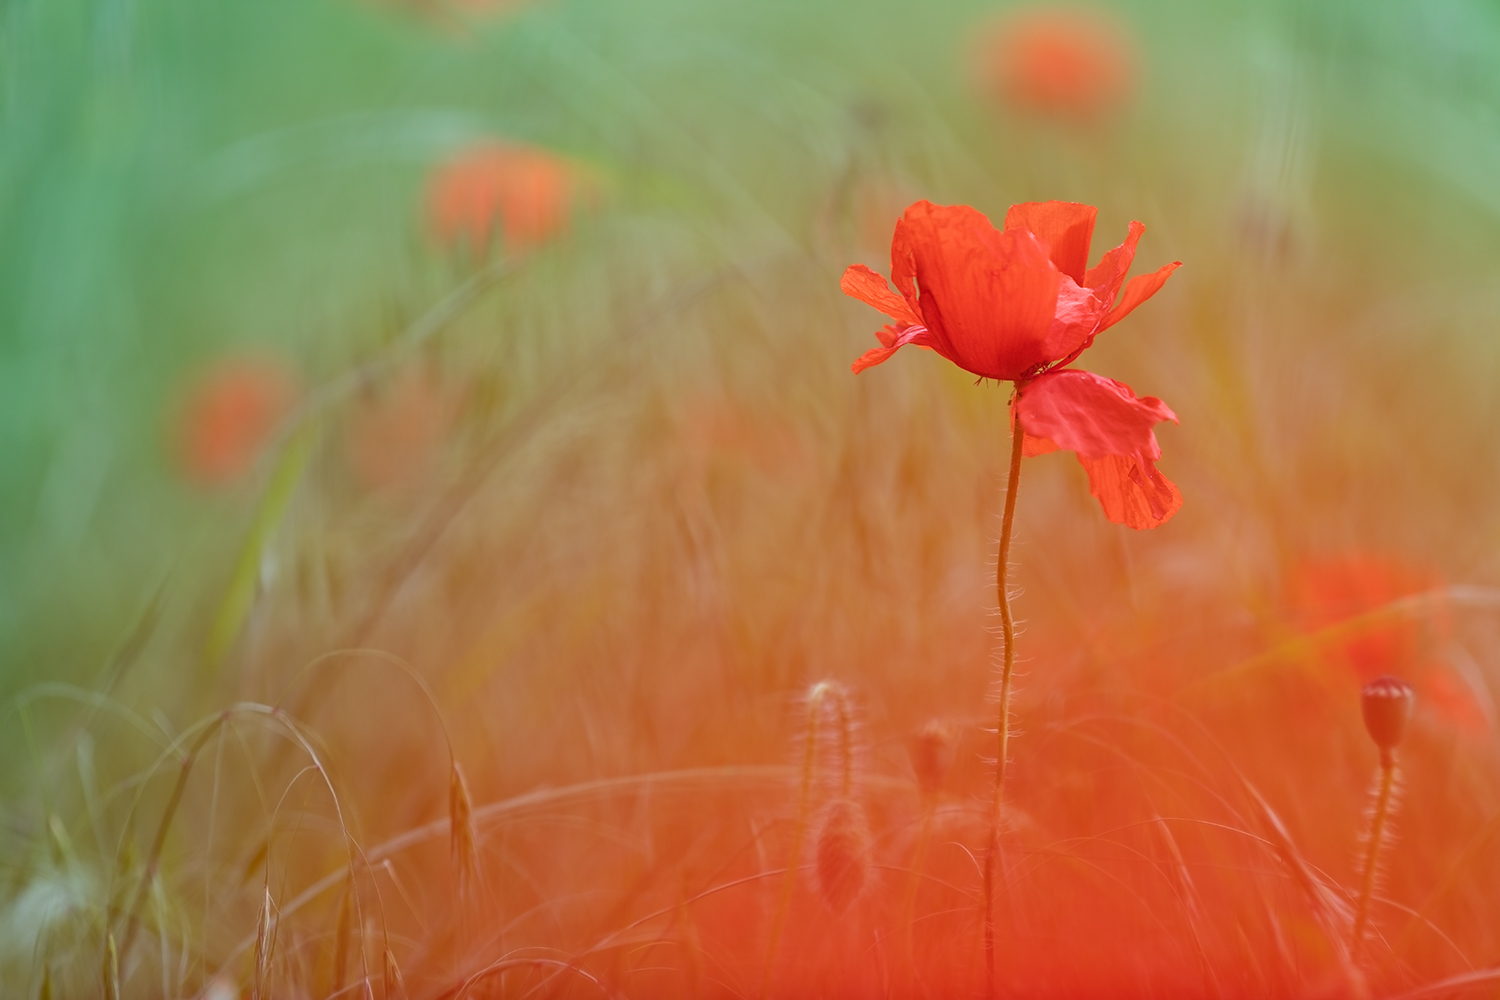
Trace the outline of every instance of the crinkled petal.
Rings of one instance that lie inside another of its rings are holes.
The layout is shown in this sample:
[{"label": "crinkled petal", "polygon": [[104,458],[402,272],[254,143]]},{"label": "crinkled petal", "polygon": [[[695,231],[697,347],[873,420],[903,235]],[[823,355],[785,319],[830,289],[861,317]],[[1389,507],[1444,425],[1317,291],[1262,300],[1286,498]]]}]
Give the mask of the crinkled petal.
[{"label": "crinkled petal", "polygon": [[1008,231],[1019,228],[1030,231],[1048,245],[1050,258],[1060,272],[1084,286],[1089,249],[1097,212],[1095,206],[1059,201],[1014,204],[1007,212],[1004,228]]},{"label": "crinkled petal", "polygon": [[1066,369],[1047,373],[1024,386],[1018,395],[1015,409],[1026,433],[1025,454],[1033,455],[1059,448],[1074,450],[1090,476],[1090,488],[1111,521],[1139,529],[1154,527],[1166,521],[1182,504],[1176,487],[1154,467],[1161,454],[1153,429],[1157,422],[1177,419],[1169,407],[1154,397],[1136,397],[1127,385],[1086,371]]},{"label": "crinkled petal", "polygon": [[1182,505],[1182,497],[1177,487],[1156,469],[1153,461],[1135,456],[1109,455],[1098,458],[1089,458],[1079,454],[1079,460],[1088,474],[1091,493],[1100,503],[1109,521],[1140,530],[1155,528],[1170,519]]},{"label": "crinkled petal", "polygon": [[[1060,357],[1046,353],[1046,342],[1053,320],[1062,275],[1050,261],[1046,244],[1026,230],[997,231],[981,213],[967,206],[937,206],[923,200],[909,207],[898,224],[896,243],[909,247],[918,298],[917,307],[933,337],[930,346],[961,367],[980,376],[1009,381]],[[897,249],[893,244],[893,276],[897,271]],[[896,279],[901,290],[904,274]]]},{"label": "crinkled petal", "polygon": [[891,291],[884,277],[866,266],[856,264],[847,268],[840,282],[840,287],[845,294],[859,299],[901,323],[920,325],[921,321],[905,299]]},{"label": "crinkled petal", "polygon": [[[893,236],[891,252],[891,281],[897,290],[913,308],[917,309],[918,296],[914,280],[916,272],[916,255],[910,237],[910,226],[907,221],[907,217],[917,205],[912,205],[897,221]],[[916,204],[921,205],[931,204],[924,201]]]},{"label": "crinkled petal", "polygon": [[1118,322],[1159,290],[1173,271],[1180,266],[1182,262],[1173,262],[1148,275],[1141,275],[1131,279],[1118,303],[1105,315],[1096,332],[1101,332]]},{"label": "crinkled petal", "polygon": [[1050,359],[1070,359],[1091,343],[1107,307],[1089,289],[1078,285],[1070,277],[1064,276],[1060,283],[1055,314],[1044,345],[1044,351]]},{"label": "crinkled petal", "polygon": [[1023,457],[1035,457],[1059,450],[1057,443],[1047,438],[1034,436],[1028,433],[1023,437]]},{"label": "crinkled petal", "polygon": [[[1047,438],[1028,433],[1023,434],[1023,457],[1035,457],[1059,450],[1057,443]],[[1016,408],[1012,406],[1009,412],[1011,433],[1014,433],[1014,422],[1016,418]]]},{"label": "crinkled petal", "polygon": [[1098,265],[1088,271],[1081,283],[1091,290],[1098,299],[1107,306],[1113,303],[1133,262],[1138,243],[1145,230],[1144,224],[1133,220],[1129,225],[1126,239],[1119,245],[1106,252]]},{"label": "crinkled petal", "polygon": [[1091,458],[1109,455],[1139,455],[1153,460],[1161,456],[1152,428],[1158,422],[1178,419],[1170,409],[1156,397],[1138,397],[1123,383],[1083,370],[1066,369],[1047,373],[1026,385],[1020,392],[1017,405],[1024,428],[1030,434],[1051,439],[1061,447]]},{"label": "crinkled petal", "polygon": [[888,326],[877,332],[877,336],[883,346],[870,349],[852,364],[852,371],[857,374],[868,368],[883,362],[903,346],[910,344],[929,347],[933,346],[930,332],[923,326],[903,323],[894,328]]}]

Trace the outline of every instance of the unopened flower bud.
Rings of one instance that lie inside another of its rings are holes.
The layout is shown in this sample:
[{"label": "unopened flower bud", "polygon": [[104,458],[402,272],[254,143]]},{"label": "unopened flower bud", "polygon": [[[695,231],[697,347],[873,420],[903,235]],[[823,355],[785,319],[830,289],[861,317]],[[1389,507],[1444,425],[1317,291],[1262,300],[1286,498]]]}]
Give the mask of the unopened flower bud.
[{"label": "unopened flower bud", "polygon": [[911,737],[909,747],[912,766],[919,787],[923,795],[929,797],[937,795],[945,786],[947,776],[953,762],[955,746],[955,732],[951,723],[931,719]]},{"label": "unopened flower bud", "polygon": [[829,804],[816,844],[815,859],[816,885],[827,905],[836,913],[844,911],[864,889],[870,870],[870,834],[860,807],[851,800],[839,799]]},{"label": "unopened flower bud", "polygon": [[1388,675],[1376,679],[1363,687],[1361,694],[1361,706],[1367,732],[1380,750],[1384,762],[1401,740],[1414,708],[1414,692],[1409,683]]}]

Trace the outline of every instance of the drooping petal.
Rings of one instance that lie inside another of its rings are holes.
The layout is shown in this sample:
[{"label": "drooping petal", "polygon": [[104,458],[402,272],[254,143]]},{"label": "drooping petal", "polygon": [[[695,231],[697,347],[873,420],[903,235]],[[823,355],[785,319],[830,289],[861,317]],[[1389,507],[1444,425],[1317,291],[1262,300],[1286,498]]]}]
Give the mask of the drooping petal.
[{"label": "drooping petal", "polygon": [[1179,489],[1155,468],[1154,462],[1134,456],[1111,455],[1100,458],[1087,458],[1080,454],[1079,459],[1088,474],[1091,493],[1100,503],[1109,521],[1140,530],[1155,528],[1171,518],[1183,504]]},{"label": "drooping petal", "polygon": [[1153,465],[1162,455],[1152,428],[1160,421],[1177,419],[1169,407],[1154,397],[1136,397],[1127,385],[1089,372],[1067,369],[1047,373],[1021,388],[1015,407],[1026,434],[1026,454],[1040,454],[1057,447],[1075,451],[1089,475],[1091,493],[1099,500],[1109,520],[1139,529],[1155,527],[1169,518],[1182,505],[1179,491]]},{"label": "drooping petal", "polygon": [[857,298],[874,307],[899,322],[920,326],[921,321],[904,298],[891,291],[884,277],[865,266],[856,264],[847,268],[840,282],[841,290],[847,295]]},{"label": "drooping petal", "polygon": [[1138,397],[1123,383],[1083,370],[1067,369],[1046,373],[1021,389],[1016,406],[1027,433],[1051,439],[1061,447],[1088,457],[1137,454],[1152,459],[1161,457],[1152,428],[1158,422],[1177,419],[1171,409],[1155,397]]},{"label": "drooping petal", "polygon": [[1172,272],[1181,265],[1181,262],[1173,262],[1150,274],[1137,276],[1130,281],[1118,303],[1103,318],[1096,332],[1101,332],[1118,322],[1137,307],[1155,294],[1164,284]]},{"label": "drooping petal", "polygon": [[[961,367],[983,377],[1010,380],[1059,358],[1046,353],[1045,345],[1055,312],[1061,274],[1049,259],[1046,244],[1026,230],[997,231],[980,212],[966,206],[937,206],[925,201],[909,206],[897,228],[897,243],[909,249],[918,298],[917,307],[933,337],[930,346]],[[893,255],[893,274],[902,271]],[[896,280],[901,289],[903,273]]]},{"label": "drooping petal", "polygon": [[[1023,457],[1035,457],[1059,450],[1057,443],[1047,438],[1028,432],[1023,435]],[[1016,416],[1016,407],[1012,406],[1009,411],[1010,425],[1010,432],[1014,432]]]},{"label": "drooping petal", "polygon": [[1023,439],[1023,457],[1035,457],[1059,450],[1057,443],[1045,437],[1040,437],[1027,433]]},{"label": "drooping petal", "polygon": [[1084,285],[1089,249],[1097,212],[1094,206],[1068,202],[1048,201],[1013,205],[1007,212],[1004,228],[1008,230],[1020,228],[1030,231],[1048,245],[1051,259],[1061,273],[1072,278],[1075,283]]}]

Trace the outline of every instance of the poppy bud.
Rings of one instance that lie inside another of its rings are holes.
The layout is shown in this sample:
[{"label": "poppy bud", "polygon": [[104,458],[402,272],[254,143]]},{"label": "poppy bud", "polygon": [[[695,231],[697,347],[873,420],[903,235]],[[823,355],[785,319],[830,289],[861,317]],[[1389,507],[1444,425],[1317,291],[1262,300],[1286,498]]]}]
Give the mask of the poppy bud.
[{"label": "poppy bud", "polygon": [[933,797],[943,790],[954,756],[955,733],[950,723],[931,719],[911,737],[909,747],[912,766],[919,788],[924,796]]},{"label": "poppy bud", "polygon": [[1414,707],[1414,691],[1408,683],[1387,674],[1362,687],[1361,706],[1367,732],[1382,752],[1383,762],[1400,742]]},{"label": "poppy bud", "polygon": [[849,799],[838,799],[829,804],[816,844],[815,861],[816,887],[831,910],[838,913],[846,909],[864,889],[870,870],[870,834],[860,807]]}]

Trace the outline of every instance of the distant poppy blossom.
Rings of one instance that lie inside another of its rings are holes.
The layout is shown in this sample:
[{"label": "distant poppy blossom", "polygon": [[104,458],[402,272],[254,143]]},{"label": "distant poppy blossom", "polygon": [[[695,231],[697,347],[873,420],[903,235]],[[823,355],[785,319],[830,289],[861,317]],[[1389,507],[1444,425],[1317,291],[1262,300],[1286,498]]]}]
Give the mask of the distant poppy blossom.
[{"label": "distant poppy blossom", "polygon": [[[1353,552],[1305,559],[1293,570],[1288,589],[1294,614],[1304,629],[1317,631],[1378,611],[1398,600],[1437,590],[1443,582],[1435,572],[1382,553]],[[1408,674],[1429,659],[1438,633],[1443,629],[1445,616],[1439,603],[1434,614],[1419,616],[1404,615],[1371,620],[1368,625],[1338,642],[1329,652],[1363,684],[1387,674]]]},{"label": "distant poppy blossom", "polygon": [[998,23],[979,54],[983,86],[995,98],[1017,111],[1081,123],[1096,121],[1128,102],[1135,83],[1135,57],[1127,33],[1111,18],[1101,12],[1086,10],[1030,9],[1013,15]]},{"label": "distant poppy blossom", "polygon": [[[1445,583],[1436,571],[1384,553],[1356,552],[1310,558],[1295,567],[1287,585],[1293,618],[1306,631],[1316,631],[1354,622],[1358,625],[1321,649],[1326,661],[1363,685],[1389,674],[1411,677],[1421,691],[1425,702],[1447,719],[1473,732],[1482,732],[1488,723],[1475,695],[1440,658],[1439,652],[1447,637],[1450,614],[1441,593]],[[1403,613],[1379,614],[1393,602],[1430,595],[1424,603]]]},{"label": "distant poppy blossom", "polygon": [[1137,398],[1125,384],[1067,367],[1095,338],[1157,292],[1178,265],[1178,261],[1124,283],[1144,226],[1132,221],[1125,242],[1106,253],[1096,267],[1086,268],[1097,209],[1091,206],[1062,202],[1026,203],[1009,209],[1003,230],[996,230],[985,216],[968,206],[938,206],[922,200],[909,207],[897,224],[892,245],[892,293],[884,277],[862,265],[848,267],[840,284],[844,291],[889,315],[895,322],[876,332],[881,345],[867,352],[852,365],[856,373],[881,363],[906,344],[925,346],[979,377],[1014,382],[1017,390],[1013,413],[1025,430],[1025,455],[1038,455],[1060,448],[1074,451],[1088,473],[1092,492],[1110,520],[1142,530],[1162,524],[1182,505],[1178,489],[1154,467],[1161,454],[1152,427],[1176,415],[1157,398]]},{"label": "distant poppy blossom", "polygon": [[511,253],[531,249],[566,231],[570,224],[573,201],[577,193],[577,179],[570,165],[562,158],[546,150],[518,143],[487,140],[465,147],[433,171],[427,187],[427,210],[432,229],[439,241],[449,246],[464,242],[476,253],[487,249],[498,235]]},{"label": "distant poppy blossom", "polygon": [[290,410],[297,394],[296,378],[280,363],[268,358],[244,357],[223,360],[194,383],[182,408],[178,430],[179,459],[185,476],[203,487],[220,488],[231,486],[250,470],[277,425]]}]

